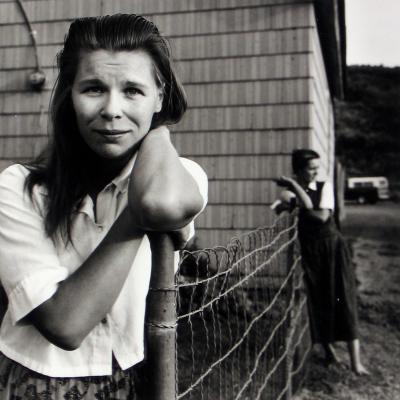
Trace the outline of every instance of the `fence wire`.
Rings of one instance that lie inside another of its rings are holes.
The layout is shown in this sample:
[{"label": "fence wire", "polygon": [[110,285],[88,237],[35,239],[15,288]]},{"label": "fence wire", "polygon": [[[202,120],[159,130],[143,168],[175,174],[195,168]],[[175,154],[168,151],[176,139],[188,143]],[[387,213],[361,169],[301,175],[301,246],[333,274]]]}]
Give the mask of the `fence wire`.
[{"label": "fence wire", "polygon": [[306,300],[302,282],[302,273],[297,242],[296,217],[286,215],[277,219],[272,226],[256,230],[231,240],[227,247],[217,247],[190,252],[186,251],[182,253],[177,281],[178,290],[177,367],[177,399],[248,400],[266,399],[271,400],[290,399],[292,394],[302,383],[305,373],[305,363],[310,347],[306,309]]}]

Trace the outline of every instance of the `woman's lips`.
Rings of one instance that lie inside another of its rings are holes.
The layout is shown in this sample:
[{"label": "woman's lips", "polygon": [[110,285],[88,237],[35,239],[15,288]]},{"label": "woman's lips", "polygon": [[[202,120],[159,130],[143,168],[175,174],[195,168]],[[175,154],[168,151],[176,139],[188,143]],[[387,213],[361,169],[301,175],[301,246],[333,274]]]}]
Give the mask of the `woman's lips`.
[{"label": "woman's lips", "polygon": [[115,136],[124,134],[129,132],[129,130],[125,130],[107,129],[92,129],[96,132],[102,135],[111,136]]}]

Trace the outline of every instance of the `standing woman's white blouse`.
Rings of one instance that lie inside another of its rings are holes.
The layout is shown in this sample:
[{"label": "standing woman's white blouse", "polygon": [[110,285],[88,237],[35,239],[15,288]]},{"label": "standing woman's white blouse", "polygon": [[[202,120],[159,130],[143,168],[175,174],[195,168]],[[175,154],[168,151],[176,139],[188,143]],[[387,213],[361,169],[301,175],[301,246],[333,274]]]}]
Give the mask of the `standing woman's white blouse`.
[{"label": "standing woman's white blouse", "polygon": [[[320,209],[329,209],[333,211],[335,206],[334,196],[334,192],[332,184],[328,181],[325,181],[322,188],[321,192],[321,196],[319,206]],[[308,188],[312,190],[317,190],[317,181],[313,181],[309,184]]]},{"label": "standing woman's white blouse", "polygon": [[[145,304],[151,269],[151,254],[149,241],[146,235],[139,239],[138,251],[126,281],[115,303],[106,318],[94,328],[84,340],[79,348],[73,351],[66,351],[48,342],[33,325],[24,323],[24,318],[35,308],[53,296],[59,282],[65,279],[77,269],[95,249],[127,204],[127,188],[135,156],[119,175],[98,194],[96,207],[97,221],[94,216],[92,199],[86,196],[79,209],[74,211],[71,236],[73,245],[55,244],[46,236],[43,223],[45,214],[46,192],[44,187],[34,186],[32,202],[24,186],[28,170],[21,165],[13,165],[0,174],[0,279],[8,296],[9,304],[0,329],[0,351],[9,358],[36,372],[52,377],[69,377],[107,375],[112,375],[112,353],[123,370],[143,360],[143,339]],[[181,162],[191,174],[197,183],[205,205],[207,200],[207,178],[203,170],[193,161],[181,158]],[[177,266],[179,256],[177,251],[174,258]],[[193,221],[190,236],[194,234]]]}]

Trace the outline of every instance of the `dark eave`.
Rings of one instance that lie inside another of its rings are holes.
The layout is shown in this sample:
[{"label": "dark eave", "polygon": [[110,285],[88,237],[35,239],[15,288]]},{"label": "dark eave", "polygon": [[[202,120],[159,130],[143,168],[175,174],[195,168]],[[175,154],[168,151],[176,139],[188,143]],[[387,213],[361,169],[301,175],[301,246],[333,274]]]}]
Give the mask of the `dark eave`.
[{"label": "dark eave", "polygon": [[344,0],[314,0],[315,11],[317,23],[317,27],[319,34],[324,60],[328,78],[329,86],[332,97],[343,98],[345,90],[346,70],[346,37],[345,14],[345,9]]}]

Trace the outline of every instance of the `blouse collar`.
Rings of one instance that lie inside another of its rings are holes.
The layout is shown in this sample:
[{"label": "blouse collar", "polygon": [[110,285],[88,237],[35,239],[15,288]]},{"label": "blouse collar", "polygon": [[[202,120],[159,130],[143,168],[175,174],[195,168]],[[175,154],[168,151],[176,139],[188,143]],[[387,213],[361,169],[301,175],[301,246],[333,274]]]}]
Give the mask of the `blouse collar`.
[{"label": "blouse collar", "polygon": [[109,185],[115,185],[119,192],[123,193],[127,190],[131,172],[132,170],[137,157],[137,151],[131,158],[122,170],[119,175],[114,178],[110,183]]},{"label": "blouse collar", "polygon": [[314,191],[317,190],[317,184],[315,180],[309,183],[311,184],[308,185],[308,189],[310,189]]}]

